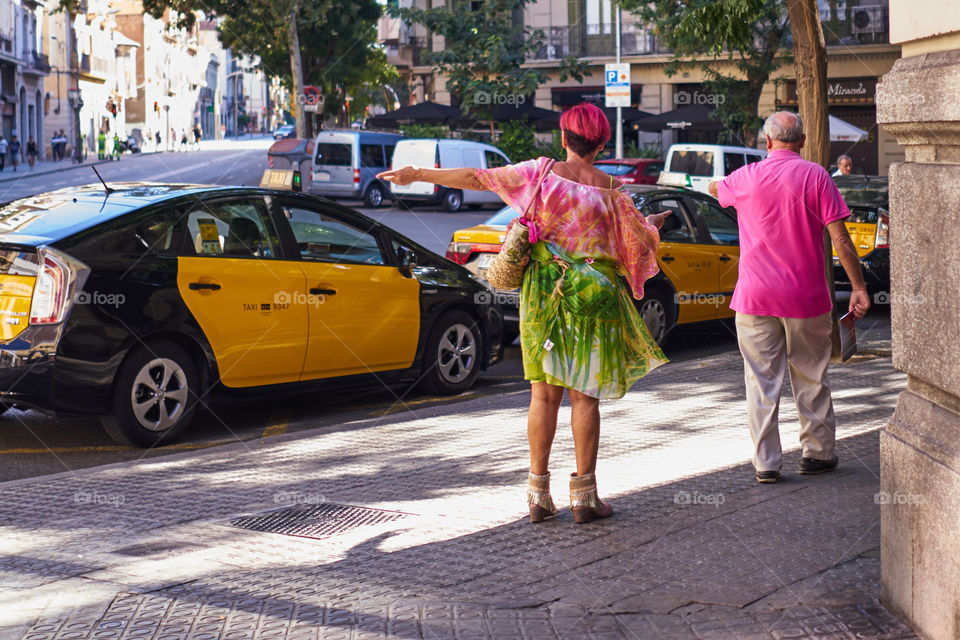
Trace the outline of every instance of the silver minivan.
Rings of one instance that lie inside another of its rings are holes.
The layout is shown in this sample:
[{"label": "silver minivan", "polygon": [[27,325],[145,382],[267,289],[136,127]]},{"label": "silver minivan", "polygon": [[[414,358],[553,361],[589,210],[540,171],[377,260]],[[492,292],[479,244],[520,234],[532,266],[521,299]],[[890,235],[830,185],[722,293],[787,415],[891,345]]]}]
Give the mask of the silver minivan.
[{"label": "silver minivan", "polygon": [[362,199],[367,207],[379,207],[391,193],[388,185],[376,178],[377,174],[389,168],[395,146],[404,136],[389,133],[351,130],[320,131],[315,138],[313,166],[309,191],[314,194],[333,198]]}]

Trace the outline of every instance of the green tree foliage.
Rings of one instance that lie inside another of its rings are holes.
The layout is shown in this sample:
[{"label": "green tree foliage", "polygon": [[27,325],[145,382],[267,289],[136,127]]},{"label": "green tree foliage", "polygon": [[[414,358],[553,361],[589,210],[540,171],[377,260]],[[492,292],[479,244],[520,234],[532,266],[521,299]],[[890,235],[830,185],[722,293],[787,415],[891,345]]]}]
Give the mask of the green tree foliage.
[{"label": "green tree foliage", "polygon": [[[548,78],[544,70],[523,67],[524,62],[545,45],[543,30],[533,30],[514,19],[532,0],[485,0],[478,2],[451,0],[448,5],[429,9],[388,7],[390,14],[410,24],[421,24],[431,34],[444,37],[444,44],[440,50],[427,53],[426,57],[436,70],[445,75],[449,91],[459,99],[463,111],[473,111],[488,121],[497,102],[531,94]],[[587,66],[571,55],[560,62],[559,75],[561,82],[571,76],[581,82]]]},{"label": "green tree foliage", "polygon": [[[642,21],[651,24],[662,45],[672,51],[672,58],[664,70],[669,76],[685,68],[700,67],[706,76],[705,91],[724,97],[714,101],[712,114],[742,143],[751,146],[755,145],[762,122],[758,115],[759,100],[764,85],[782,64],[786,37],[789,32],[785,3],[778,0],[622,0],[621,6],[639,15]],[[725,74],[718,70],[717,60],[730,60],[738,74]]]},{"label": "green tree foliage", "polygon": [[377,45],[377,23],[382,10],[376,0],[313,0],[294,3],[294,0],[252,0],[245,2],[230,0],[143,0],[144,11],[155,17],[174,16],[173,27],[190,27],[196,22],[198,12],[220,19],[219,33],[222,44],[238,54],[259,58],[259,68],[268,76],[281,78],[288,87],[292,87],[289,39],[287,33],[287,20],[292,7],[296,7],[304,84],[320,87],[325,99],[323,110],[325,114],[338,114],[349,96],[358,98],[351,103],[351,114],[355,115],[376,98],[374,93],[366,90],[368,86],[390,81],[396,77],[396,69],[387,63],[385,53]]}]

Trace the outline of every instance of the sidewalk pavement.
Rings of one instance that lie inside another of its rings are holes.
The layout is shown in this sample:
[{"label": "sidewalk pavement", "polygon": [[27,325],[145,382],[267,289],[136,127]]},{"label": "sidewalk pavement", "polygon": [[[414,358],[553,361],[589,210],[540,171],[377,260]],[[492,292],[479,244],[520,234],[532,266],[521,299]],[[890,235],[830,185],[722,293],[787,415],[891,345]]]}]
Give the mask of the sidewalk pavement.
[{"label": "sidewalk pavement", "polygon": [[[637,384],[622,401],[602,403],[603,434],[598,475],[601,493],[615,505],[614,518],[576,526],[568,509],[555,519],[531,526],[525,514],[526,445],[525,414],[528,392],[506,383],[503,393],[425,409],[400,406],[400,412],[258,441],[0,484],[0,638],[306,639],[719,638],[915,638],[910,629],[879,604],[878,431],[891,414],[906,378],[891,366],[887,338],[832,372],[840,435],[838,471],[820,476],[798,476],[797,417],[789,398],[781,406],[786,478],[775,485],[757,485],[750,464],[740,354],[726,353],[662,367]],[[552,461],[557,506],[566,506],[566,479],[574,460],[565,408]]]}]

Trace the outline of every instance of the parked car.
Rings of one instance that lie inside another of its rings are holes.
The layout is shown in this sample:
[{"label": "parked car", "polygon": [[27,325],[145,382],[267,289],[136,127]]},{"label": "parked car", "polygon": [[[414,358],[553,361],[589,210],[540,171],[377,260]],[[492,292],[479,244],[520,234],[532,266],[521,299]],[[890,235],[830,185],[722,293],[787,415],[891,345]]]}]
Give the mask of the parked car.
[{"label": "parked car", "polygon": [[[644,185],[627,186],[642,215],[672,210],[660,232],[661,243],[657,258],[661,271],[645,283],[643,299],[635,303],[653,338],[661,345],[675,326],[734,317],[734,313],[729,307],[738,276],[739,248],[739,231],[734,209],[723,209],[712,196],[685,189]],[[456,231],[447,249],[446,257],[483,277],[493,258],[499,251],[505,238],[507,224],[520,213],[510,207],[506,207],[481,225]],[[503,309],[505,333],[509,342],[519,333],[519,292],[497,291],[496,299]]]},{"label": "parked car", "polygon": [[472,387],[478,372],[502,359],[502,316],[484,283],[467,271],[351,209],[301,193],[258,188],[117,183],[110,194],[98,185],[60,190],[11,202],[0,209],[0,332],[0,411],[14,405],[54,412],[96,414],[115,439],[146,447],[168,442],[188,427],[199,401],[212,387],[245,388],[333,379],[375,373],[378,381],[416,380],[431,393],[456,393]]},{"label": "parked car", "polygon": [[663,161],[657,159],[643,158],[626,158],[622,159],[616,159],[598,160],[593,163],[595,167],[615,177],[625,184],[656,184],[664,165]]},{"label": "parked car", "polygon": [[720,180],[744,165],[763,160],[767,156],[766,152],[755,148],[709,144],[674,144],[668,149],[665,166],[657,182],[662,185],[687,187],[704,193],[709,193],[708,188],[711,181]]},{"label": "parked car", "polygon": [[[509,158],[496,147],[482,143],[458,139],[407,139],[399,142],[394,150],[391,166],[396,169],[408,166],[427,168],[495,168],[510,164]],[[453,212],[460,210],[464,204],[474,208],[480,208],[486,204],[503,204],[494,192],[451,189],[424,182],[414,182],[408,185],[391,185],[394,197],[404,203],[442,204],[445,210]]]},{"label": "parked car", "polygon": [[[889,202],[888,193],[888,178],[881,176],[856,176],[851,175],[833,177],[852,215],[845,222],[860,260],[868,290],[873,295],[887,294],[890,290]],[[835,282],[837,290],[850,290],[852,286],[834,250],[833,257]]]},{"label": "parked car", "polygon": [[296,129],[294,125],[282,125],[274,130],[272,135],[275,140],[278,140],[284,138],[289,138],[296,137]]},{"label": "parked car", "polygon": [[362,199],[367,207],[379,207],[390,194],[389,186],[375,176],[379,173],[388,169],[396,144],[403,139],[402,135],[381,132],[346,130],[319,131],[315,139],[312,178],[310,188],[310,193],[335,198]]}]

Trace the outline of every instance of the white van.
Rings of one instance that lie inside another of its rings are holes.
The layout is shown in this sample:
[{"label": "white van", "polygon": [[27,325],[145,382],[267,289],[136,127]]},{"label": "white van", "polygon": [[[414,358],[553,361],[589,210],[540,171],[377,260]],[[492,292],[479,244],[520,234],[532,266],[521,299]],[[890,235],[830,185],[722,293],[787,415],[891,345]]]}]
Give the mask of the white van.
[{"label": "white van", "polygon": [[768,153],[755,148],[707,144],[674,144],[669,148],[664,168],[658,180],[658,184],[687,187],[705,193],[709,193],[708,187],[711,181],[720,180],[744,165],[763,160]]},{"label": "white van", "polygon": [[[510,160],[502,151],[491,145],[459,139],[405,139],[398,142],[394,150],[391,167],[397,169],[407,166],[426,168],[494,168],[510,164]],[[464,204],[476,209],[486,204],[500,204],[501,200],[493,192],[485,191],[451,189],[424,182],[415,182],[408,185],[390,185],[395,200],[411,203],[442,204],[447,211],[459,211]]]}]

